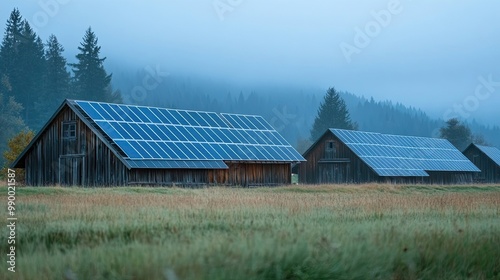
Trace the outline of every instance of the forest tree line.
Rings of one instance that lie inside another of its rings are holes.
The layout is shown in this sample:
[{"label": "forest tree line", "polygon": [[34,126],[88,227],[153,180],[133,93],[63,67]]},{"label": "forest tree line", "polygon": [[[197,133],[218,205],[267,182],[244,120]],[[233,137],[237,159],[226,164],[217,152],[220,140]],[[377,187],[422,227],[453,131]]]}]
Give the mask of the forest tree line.
[{"label": "forest tree line", "polygon": [[[84,32],[74,63],[68,63],[67,58],[63,56],[64,49],[55,35],[51,35],[44,41],[36,33],[18,9],[13,9],[7,22],[0,48],[0,125],[0,151],[6,151],[7,141],[20,131],[29,129],[37,133],[66,98],[145,105],[174,108],[261,115],[301,152],[309,146],[314,138],[311,134],[320,103],[329,94],[317,89],[302,89],[291,86],[272,87],[262,86],[241,90],[200,77],[193,77],[166,75],[156,65],[131,73],[121,68],[114,77],[103,68],[106,57],[102,56],[97,36],[90,27]],[[345,104],[346,111],[355,126],[345,127],[376,132],[431,137],[439,137],[441,128],[446,126],[445,121],[433,119],[421,110],[388,101],[376,101],[345,92],[338,92],[340,98]],[[500,127],[488,127],[471,121],[466,126],[470,133],[470,140],[500,146]],[[156,81],[153,87],[141,87],[146,77]]]},{"label": "forest tree line", "polygon": [[7,140],[20,131],[29,130],[38,131],[52,115],[65,98],[115,102],[121,102],[120,92],[112,90],[111,83],[112,76],[105,71],[103,64],[106,58],[101,56],[97,37],[90,27],[85,32],[76,57],[76,63],[68,64],[66,59],[63,55],[64,49],[55,35],[50,35],[45,42],[39,37],[18,9],[14,9],[7,21],[3,39],[0,46],[0,120],[2,129],[0,131],[0,151],[6,151]]}]

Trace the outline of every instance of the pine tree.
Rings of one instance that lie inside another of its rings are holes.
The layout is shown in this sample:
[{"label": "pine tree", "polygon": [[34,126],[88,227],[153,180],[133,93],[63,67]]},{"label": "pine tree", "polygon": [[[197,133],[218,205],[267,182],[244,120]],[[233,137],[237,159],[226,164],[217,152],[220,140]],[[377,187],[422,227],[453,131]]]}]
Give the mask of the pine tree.
[{"label": "pine tree", "polygon": [[357,129],[357,124],[352,121],[344,100],[341,97],[338,92],[336,92],[334,88],[329,88],[321,103],[311,131],[311,140],[314,142],[321,136],[325,133],[327,129],[331,128],[350,129]]},{"label": "pine tree", "polygon": [[455,147],[461,151],[465,149],[472,141],[472,137],[470,129],[465,125],[461,124],[457,118],[452,118],[447,121],[445,126],[440,128],[440,138],[446,139],[452,143]]},{"label": "pine tree", "polygon": [[7,83],[8,87],[4,86],[0,88],[6,95],[15,97],[17,102],[21,103],[24,109],[24,122],[31,127],[37,118],[34,110],[34,102],[39,97],[38,95],[43,94],[42,90],[45,60],[43,43],[33,30],[27,21],[23,20],[18,9],[14,9],[11,14],[8,20],[6,29],[0,50],[0,74],[4,85]]},{"label": "pine tree", "polygon": [[19,47],[19,55],[21,58],[18,66],[21,70],[20,72],[22,80],[13,91],[18,101],[24,106],[24,119],[26,124],[30,127],[35,127],[38,121],[38,117],[35,110],[35,102],[39,99],[45,98],[44,95],[44,83],[46,63],[44,46],[42,41],[40,38],[34,31],[26,20],[23,21],[22,37],[22,41]]},{"label": "pine tree", "polygon": [[38,118],[38,122],[35,128],[40,128],[55,111],[65,98],[71,98],[70,93],[70,74],[66,69],[67,62],[62,54],[64,50],[63,46],[58,41],[56,36],[51,35],[47,42],[47,49],[45,55],[46,59],[43,96],[36,102],[35,106]]},{"label": "pine tree", "polygon": [[[0,91],[0,153],[6,151],[7,147],[7,143],[10,138],[14,136],[17,132],[26,128],[26,127],[20,113],[23,109],[21,104],[15,101],[14,97],[5,97]],[[0,157],[0,166],[3,166],[4,164],[3,158]]]},{"label": "pine tree", "polygon": [[121,97],[119,92],[113,92],[110,84],[112,76],[107,74],[104,68],[103,63],[107,57],[100,58],[100,52],[101,48],[98,44],[98,39],[90,27],[86,31],[81,44],[77,49],[81,52],[76,55],[78,62],[74,64],[71,64],[74,75],[73,89],[77,98],[88,100],[111,102],[121,102]]},{"label": "pine tree", "polygon": [[[19,63],[19,46],[22,38],[21,34],[23,25],[22,24],[23,20],[18,9],[13,9],[7,22],[3,40],[0,49],[0,76],[3,82],[0,86],[0,91],[6,93],[12,91],[12,84],[18,84],[17,80],[20,75],[17,73],[19,69],[16,67]],[[5,87],[5,84],[9,84],[9,88]]]}]

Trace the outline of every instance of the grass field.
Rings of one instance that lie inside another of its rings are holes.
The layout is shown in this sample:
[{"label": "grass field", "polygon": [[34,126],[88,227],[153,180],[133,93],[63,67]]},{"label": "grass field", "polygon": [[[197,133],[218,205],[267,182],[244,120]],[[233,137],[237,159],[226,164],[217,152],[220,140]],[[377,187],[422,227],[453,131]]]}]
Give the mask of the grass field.
[{"label": "grass field", "polygon": [[[8,272],[6,262],[2,261],[0,279],[317,279],[500,279],[500,186],[419,186],[363,185],[359,186],[294,186],[250,189],[234,188],[183,189],[175,188],[117,188],[95,189],[69,188],[17,188],[16,205],[17,222],[16,235],[17,260],[15,273]],[[7,249],[7,234],[2,234],[0,240],[4,260]],[[0,187],[2,205],[7,202],[7,187]],[[2,207],[1,215],[7,218],[6,207]]]}]

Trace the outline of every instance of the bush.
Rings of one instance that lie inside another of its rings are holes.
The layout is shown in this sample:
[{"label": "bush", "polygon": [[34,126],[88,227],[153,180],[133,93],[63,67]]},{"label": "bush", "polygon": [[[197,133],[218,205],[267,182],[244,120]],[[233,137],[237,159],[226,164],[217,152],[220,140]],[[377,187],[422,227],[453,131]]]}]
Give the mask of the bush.
[{"label": "bush", "polygon": [[[27,146],[35,136],[34,132],[30,130],[23,130],[13,137],[8,141],[8,148],[3,154],[5,162],[5,166],[2,170],[2,178],[7,174],[7,169],[17,158]],[[25,173],[24,169],[16,169],[16,177],[17,181],[23,183],[25,177]]]}]

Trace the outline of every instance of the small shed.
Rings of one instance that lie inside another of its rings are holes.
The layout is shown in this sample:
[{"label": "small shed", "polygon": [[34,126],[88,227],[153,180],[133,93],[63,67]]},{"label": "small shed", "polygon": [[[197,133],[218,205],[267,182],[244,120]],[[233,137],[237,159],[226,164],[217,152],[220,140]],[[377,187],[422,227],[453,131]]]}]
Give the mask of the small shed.
[{"label": "small shed", "polygon": [[495,147],[485,146],[471,143],[462,153],[482,171],[474,175],[474,180],[481,183],[500,183],[500,150]]},{"label": "small shed", "polygon": [[12,165],[15,168],[25,168],[26,180],[27,185],[39,186],[46,185],[109,186],[134,185],[178,185],[182,186],[205,185],[237,185],[241,186],[262,185],[279,185],[291,183],[291,165],[305,160],[266,120],[260,116],[181,110],[74,100],[65,100],[59,108]]},{"label": "small shed", "polygon": [[380,182],[403,183],[422,183],[445,184],[472,182],[473,173],[480,172],[478,168],[448,141],[443,139],[395,135],[338,129],[328,129],[303,155],[307,162],[298,166],[299,177],[302,182],[315,184],[326,183],[359,183]]}]

